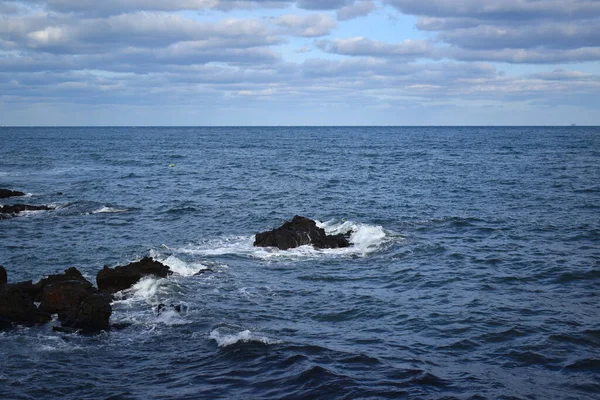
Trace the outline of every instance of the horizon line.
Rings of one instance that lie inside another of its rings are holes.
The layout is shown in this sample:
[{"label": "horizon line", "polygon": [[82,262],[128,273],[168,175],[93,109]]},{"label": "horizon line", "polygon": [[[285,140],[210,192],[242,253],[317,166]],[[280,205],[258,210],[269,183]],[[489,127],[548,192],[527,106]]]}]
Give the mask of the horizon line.
[{"label": "horizon line", "polygon": [[560,125],[0,125],[0,128],[435,128],[452,127],[456,128],[465,127],[531,127],[600,127],[600,125],[590,125],[562,124]]}]

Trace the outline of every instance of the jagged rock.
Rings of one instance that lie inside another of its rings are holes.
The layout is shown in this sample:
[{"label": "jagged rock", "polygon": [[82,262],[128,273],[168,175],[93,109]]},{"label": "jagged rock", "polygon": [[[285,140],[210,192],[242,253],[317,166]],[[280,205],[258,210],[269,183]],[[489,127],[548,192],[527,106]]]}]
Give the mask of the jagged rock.
[{"label": "jagged rock", "polygon": [[269,231],[257,234],[255,239],[254,246],[259,247],[276,247],[282,250],[298,247],[304,245],[312,244],[316,248],[338,248],[351,246],[345,234],[331,235],[326,235],[324,229],[317,227],[316,222],[307,218],[300,216],[295,216],[292,221],[286,222],[280,227]]},{"label": "jagged rock", "polygon": [[40,310],[52,314],[57,313],[63,327],[78,329],[85,333],[92,333],[108,329],[110,316],[112,312],[112,308],[110,304],[110,298],[101,293],[88,282],[77,269],[73,267],[65,270],[64,274],[51,275],[43,279],[37,284],[40,288],[37,299],[40,303]]},{"label": "jagged rock", "polygon": [[146,257],[141,260],[124,266],[118,266],[113,269],[106,266],[98,273],[96,278],[98,289],[103,292],[110,293],[114,293],[129,288],[135,284],[145,276],[151,275],[163,278],[173,274],[169,267],[149,257]]},{"label": "jagged rock", "polygon": [[14,191],[6,189],[0,189],[0,198],[5,198],[14,197],[23,196],[26,194],[25,193],[18,191]]},{"label": "jagged rock", "polygon": [[[0,327],[16,324],[21,325],[32,325],[49,321],[52,314],[57,314],[63,328],[72,328],[87,333],[92,333],[107,329],[112,311],[109,297],[101,293],[86,280],[76,268],[69,268],[62,274],[51,275],[34,284],[32,281],[28,281],[0,286]],[[39,308],[35,306],[35,302],[40,302]]]},{"label": "jagged rock", "polygon": [[48,322],[51,318],[50,314],[43,312],[36,307],[32,298],[24,291],[20,287],[13,285],[7,284],[0,287],[0,327],[5,328],[10,328],[13,324],[31,326],[36,324]]},{"label": "jagged rock", "polygon": [[0,267],[0,285],[8,284],[7,283],[7,273],[5,269],[1,264]]},{"label": "jagged rock", "polygon": [[0,214],[17,214],[24,211],[40,211],[53,210],[54,208],[47,206],[38,206],[22,204],[16,204],[12,205],[8,205],[0,206]]}]

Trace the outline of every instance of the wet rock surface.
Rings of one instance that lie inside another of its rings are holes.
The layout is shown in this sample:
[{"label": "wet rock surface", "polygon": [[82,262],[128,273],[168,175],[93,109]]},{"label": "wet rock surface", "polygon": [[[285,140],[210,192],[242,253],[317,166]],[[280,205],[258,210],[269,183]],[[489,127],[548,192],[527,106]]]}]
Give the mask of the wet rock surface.
[{"label": "wet rock surface", "polygon": [[276,247],[282,250],[294,248],[304,245],[312,245],[316,248],[323,249],[341,248],[350,246],[348,239],[349,234],[327,235],[324,229],[318,227],[315,221],[309,219],[301,216],[296,216],[290,221],[284,223],[281,227],[268,231],[257,234],[254,243],[254,247]]},{"label": "wet rock surface", "polygon": [[169,267],[149,257],[146,257],[137,262],[131,263],[125,266],[119,266],[114,268],[110,268],[106,266],[102,270],[98,272],[96,279],[98,288],[101,292],[113,294],[119,291],[127,289],[134,285],[145,276],[154,276],[162,278],[166,277],[172,274]]},{"label": "wet rock surface", "polygon": [[[28,326],[48,322],[53,314],[57,314],[62,326],[80,331],[84,333],[93,333],[108,329],[110,316],[112,312],[109,296],[102,294],[88,282],[76,268],[69,268],[62,274],[51,275],[34,284],[30,281],[0,286],[0,327],[5,329],[17,325],[24,325]],[[35,303],[39,303],[39,308]]]}]

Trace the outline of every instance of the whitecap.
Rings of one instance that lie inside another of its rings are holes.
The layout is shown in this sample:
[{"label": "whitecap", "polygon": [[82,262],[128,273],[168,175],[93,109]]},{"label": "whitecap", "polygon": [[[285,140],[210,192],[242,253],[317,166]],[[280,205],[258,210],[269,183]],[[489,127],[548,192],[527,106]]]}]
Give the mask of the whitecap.
[{"label": "whitecap", "polygon": [[129,211],[128,209],[121,209],[112,207],[104,206],[100,208],[91,212],[93,213],[91,214],[108,213],[121,213]]},{"label": "whitecap", "polygon": [[143,301],[149,304],[158,304],[159,302],[157,298],[159,294],[166,293],[166,279],[162,278],[157,278],[152,276],[148,276],[143,278],[130,288],[120,291],[115,294],[115,303],[123,303],[128,304]]},{"label": "whitecap", "polygon": [[174,310],[165,310],[160,313],[156,318],[155,322],[170,326],[179,325],[185,325],[191,322],[181,317],[180,313]]},{"label": "whitecap", "polygon": [[224,335],[221,334],[217,328],[210,333],[209,338],[215,340],[219,347],[225,347],[239,343],[261,343],[267,345],[269,345],[281,343],[281,341],[273,339],[263,336],[255,335],[249,330],[245,330],[236,334]]},{"label": "whitecap", "polygon": [[203,270],[209,269],[206,265],[198,262],[186,262],[180,259],[173,255],[171,255],[166,258],[162,260],[157,260],[170,268],[170,270],[177,274],[184,276],[192,276]]}]

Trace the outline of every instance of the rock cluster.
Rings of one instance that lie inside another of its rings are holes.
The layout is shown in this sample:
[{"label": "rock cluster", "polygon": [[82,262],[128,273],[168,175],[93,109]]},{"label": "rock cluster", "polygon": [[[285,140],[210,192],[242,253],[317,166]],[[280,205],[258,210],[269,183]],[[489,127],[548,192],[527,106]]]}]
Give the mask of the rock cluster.
[{"label": "rock cluster", "polygon": [[112,311],[111,302],[113,293],[130,287],[139,281],[143,276],[150,275],[165,277],[171,273],[169,267],[147,257],[140,261],[112,269],[106,267],[97,274],[98,290],[75,268],[69,268],[62,274],[51,275],[35,283],[28,281],[8,285],[6,270],[0,266],[0,329],[8,329],[16,325],[31,326],[48,322],[55,313],[62,325],[58,330],[78,331],[84,333],[95,333],[109,328],[109,322]]},{"label": "rock cluster", "polygon": [[326,235],[325,230],[317,226],[316,222],[307,218],[300,216],[295,216],[292,220],[284,223],[281,227],[265,232],[257,234],[255,239],[254,246],[259,247],[276,247],[282,250],[298,247],[304,245],[312,245],[316,248],[323,249],[327,249],[349,247],[350,243],[348,239],[350,233],[333,235]]}]

